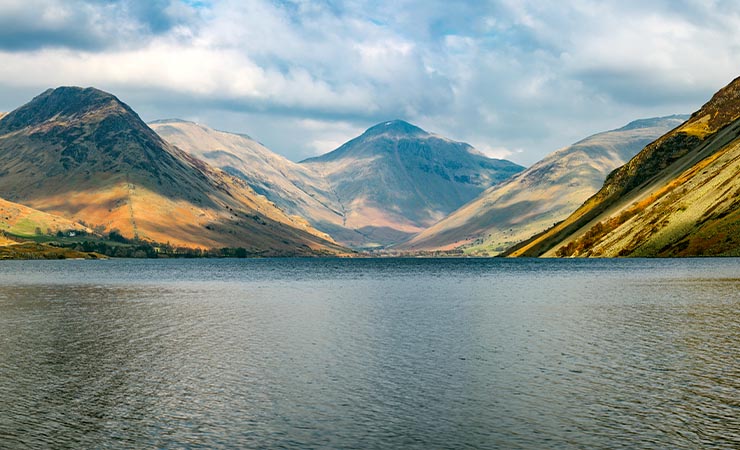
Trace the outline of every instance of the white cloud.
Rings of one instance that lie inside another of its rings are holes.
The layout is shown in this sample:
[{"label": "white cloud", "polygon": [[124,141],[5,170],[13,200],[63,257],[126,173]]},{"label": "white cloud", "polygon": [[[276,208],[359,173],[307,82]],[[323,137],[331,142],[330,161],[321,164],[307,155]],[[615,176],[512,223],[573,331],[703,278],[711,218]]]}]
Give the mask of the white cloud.
[{"label": "white cloud", "polygon": [[494,147],[484,143],[474,147],[485,155],[491,158],[501,159],[505,159],[516,153],[521,153],[521,149],[513,150],[501,147]]},{"label": "white cloud", "polygon": [[506,156],[526,164],[592,133],[620,126],[635,118],[692,111],[737,74],[740,57],[740,5],[733,3],[646,1],[569,2],[515,1],[511,0],[446,2],[434,0],[317,2],[308,1],[216,0],[204,8],[175,0],[154,1],[8,0],[0,3],[0,110],[19,106],[21,92],[29,98],[47,87],[62,85],[92,85],[112,91],[145,115],[205,117],[211,126],[249,133],[295,160],[328,149],[379,121],[402,118],[437,133],[468,142],[491,155]]},{"label": "white cloud", "polygon": [[364,129],[358,127],[349,122],[341,121],[332,121],[309,119],[300,119],[295,121],[294,127],[300,129],[306,136],[310,136],[309,141],[313,153],[305,156],[317,156],[338,148],[342,144],[364,132]]}]

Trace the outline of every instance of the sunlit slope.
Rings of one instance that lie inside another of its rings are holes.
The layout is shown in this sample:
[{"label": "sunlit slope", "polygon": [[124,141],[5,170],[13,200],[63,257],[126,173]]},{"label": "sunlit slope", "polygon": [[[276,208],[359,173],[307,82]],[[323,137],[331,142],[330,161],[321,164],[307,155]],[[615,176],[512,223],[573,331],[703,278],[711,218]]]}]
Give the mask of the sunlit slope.
[{"label": "sunlit slope", "polygon": [[40,234],[53,234],[60,231],[81,230],[90,231],[87,227],[63,217],[47,213],[19,204],[0,199],[0,231],[20,237],[28,237]]},{"label": "sunlit slope", "polygon": [[601,187],[608,173],[626,162],[646,145],[682,123],[686,116],[673,116],[635,121],[619,129],[597,134],[572,145],[552,153],[534,165],[510,179],[488,189],[475,199],[397,248],[404,250],[449,250],[460,248],[471,254],[494,255],[549,228],[555,223],[563,220]]},{"label": "sunlit slope", "polygon": [[737,255],[740,247],[740,221],[737,213],[740,202],[740,140],[740,81],[736,79],[717,93],[683,125],[661,137],[608,177],[602,189],[559,225],[509,252],[513,256],[658,256]]},{"label": "sunlit slope", "polygon": [[263,195],[287,213],[305,218],[315,227],[332,235],[337,241],[349,243],[364,239],[362,235],[344,227],[344,216],[342,208],[327,181],[309,168],[291,161],[273,152],[249,136],[219,131],[200,124],[176,119],[156,121],[148,124],[165,140],[192,155],[209,163],[242,180],[258,193]]},{"label": "sunlit slope", "polygon": [[0,120],[0,197],[92,226],[119,231],[127,237],[190,247],[242,247],[271,254],[305,254],[341,251],[326,235],[314,229],[304,220],[286,215],[263,197],[258,195],[242,182],[171,146],[145,125],[130,108],[111,95],[93,88],[69,88],[50,89]]},{"label": "sunlit slope", "polygon": [[401,242],[429,226],[474,198],[487,188],[521,171],[522,167],[509,161],[488,158],[469,145],[429,133],[406,122],[397,120],[379,124],[328,154],[306,160],[301,163],[325,177],[343,208],[346,227],[358,230],[377,246],[387,246]]}]

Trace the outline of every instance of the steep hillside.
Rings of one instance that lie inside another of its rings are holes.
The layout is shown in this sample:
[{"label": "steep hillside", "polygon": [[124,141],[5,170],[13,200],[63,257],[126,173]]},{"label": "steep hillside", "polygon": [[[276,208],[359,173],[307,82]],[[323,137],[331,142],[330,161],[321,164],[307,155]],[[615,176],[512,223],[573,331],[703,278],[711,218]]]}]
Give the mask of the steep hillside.
[{"label": "steep hillside", "polygon": [[559,225],[508,252],[511,256],[657,256],[740,255],[740,185],[737,177],[740,167],[740,80],[736,79],[717,93],[683,125],[661,137],[608,177],[602,189]]},{"label": "steep hillside", "polygon": [[181,120],[174,119],[156,121],[148,124],[165,140],[192,155],[244,181],[255,191],[265,197],[287,213],[305,218],[314,226],[320,230],[328,233],[338,241],[350,245],[363,245],[364,236],[353,230],[344,227],[344,214],[342,208],[327,181],[308,167],[295,163],[273,152],[248,136],[215,130],[203,125]]},{"label": "steep hillside", "polygon": [[191,247],[242,247],[266,254],[306,254],[341,251],[326,235],[312,228],[303,220],[285,214],[242,182],[167,144],[155,133],[126,105],[110,94],[91,88],[64,87],[47,91],[0,120],[0,197],[92,226],[101,226],[108,230],[118,230],[126,237]]},{"label": "steep hillside", "polygon": [[474,200],[397,248],[401,250],[449,250],[462,247],[469,254],[494,255],[549,228],[555,223],[563,220],[601,187],[608,173],[625,163],[646,145],[682,123],[689,116],[672,116],[661,118],[638,120],[618,129],[597,134],[550,154],[529,168],[506,181],[490,188]]},{"label": "steep hillside", "polygon": [[400,242],[434,223],[477,196],[485,189],[521,171],[522,167],[508,161],[488,158],[467,144],[453,141],[427,132],[406,122],[397,120],[378,124],[330,153],[303,161],[303,165],[317,172],[327,180],[343,209],[346,227],[358,230],[377,246],[386,246]]}]

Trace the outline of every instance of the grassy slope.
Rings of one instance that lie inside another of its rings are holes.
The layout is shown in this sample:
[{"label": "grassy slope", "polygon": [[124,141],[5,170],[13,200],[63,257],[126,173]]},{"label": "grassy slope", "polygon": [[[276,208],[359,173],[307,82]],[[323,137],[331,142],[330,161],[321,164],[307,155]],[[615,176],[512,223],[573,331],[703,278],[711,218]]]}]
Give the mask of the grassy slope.
[{"label": "grassy slope", "polygon": [[[713,144],[716,140],[710,139],[701,153],[707,156],[691,164],[680,165],[643,189],[636,195],[619,202],[598,218],[598,222],[571,244],[574,248],[582,245],[584,241],[593,240],[592,244],[580,251],[586,256],[676,256],[737,254],[740,244],[740,224],[738,220],[738,208],[740,204],[740,188],[735,181],[740,169],[740,139],[735,138],[730,144]],[[631,217],[595,240],[593,231],[599,228],[599,224],[624,214]],[[729,130],[737,136],[740,131],[740,121]]]},{"label": "grassy slope", "polygon": [[72,230],[84,230],[89,231],[86,227],[78,223],[60,216],[46,213],[17,203],[10,202],[0,198],[0,231],[21,237],[32,237],[38,234],[39,230],[43,233]]}]

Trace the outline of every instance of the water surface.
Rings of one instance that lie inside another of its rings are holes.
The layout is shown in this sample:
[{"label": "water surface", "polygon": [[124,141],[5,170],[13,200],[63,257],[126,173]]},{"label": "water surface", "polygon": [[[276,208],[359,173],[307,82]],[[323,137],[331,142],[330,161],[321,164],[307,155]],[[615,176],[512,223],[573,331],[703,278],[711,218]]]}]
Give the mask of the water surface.
[{"label": "water surface", "polygon": [[307,259],[268,259],[260,260],[140,260],[0,262],[0,448],[160,447],[193,448],[403,448],[739,448],[740,436],[740,259],[631,260]]}]

